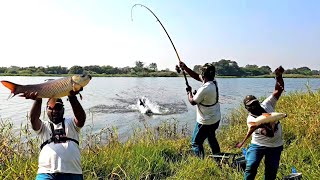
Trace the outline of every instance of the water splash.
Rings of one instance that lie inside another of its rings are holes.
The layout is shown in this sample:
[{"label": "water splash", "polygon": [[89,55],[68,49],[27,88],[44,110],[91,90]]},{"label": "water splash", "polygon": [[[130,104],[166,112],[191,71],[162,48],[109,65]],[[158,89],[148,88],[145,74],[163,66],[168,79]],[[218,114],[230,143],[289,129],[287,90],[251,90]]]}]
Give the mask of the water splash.
[{"label": "water splash", "polygon": [[160,110],[160,106],[154,102],[153,102],[149,99],[145,97],[144,97],[137,99],[137,104],[139,111],[143,114],[157,114],[161,115],[163,113]]}]

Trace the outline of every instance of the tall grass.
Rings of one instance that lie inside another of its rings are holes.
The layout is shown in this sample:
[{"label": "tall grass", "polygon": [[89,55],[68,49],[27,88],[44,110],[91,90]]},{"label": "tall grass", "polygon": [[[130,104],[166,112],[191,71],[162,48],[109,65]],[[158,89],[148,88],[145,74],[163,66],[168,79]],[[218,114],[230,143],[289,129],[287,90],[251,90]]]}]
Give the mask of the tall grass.
[{"label": "tall grass", "polygon": [[[131,138],[124,143],[120,141],[116,129],[102,129],[100,133],[94,134],[87,131],[86,136],[82,137],[81,148],[83,172],[85,179],[198,179],[243,179],[243,172],[232,167],[227,163],[219,163],[213,160],[208,156],[210,151],[206,144],[206,155],[205,159],[199,159],[193,155],[190,148],[191,136],[191,132],[177,121],[172,123],[163,122],[161,126],[155,128],[147,126],[135,130]],[[320,92],[309,92],[294,92],[281,97],[276,108],[276,112],[283,112],[288,114],[288,117],[282,120],[284,144],[284,150],[281,156],[280,167],[278,173],[279,180],[284,176],[290,174],[292,165],[303,174],[303,179],[318,179],[320,175],[320,140],[319,142],[320,122]],[[32,137],[29,127],[21,127],[21,134],[15,135],[12,131],[12,124],[8,121],[1,121],[0,126],[0,179],[34,179],[37,171],[37,161],[39,150],[37,139]],[[220,128],[218,135],[218,139],[222,152],[229,152],[240,153],[240,150],[235,148],[235,144],[243,139],[247,131],[246,122],[245,124],[247,113],[243,107],[235,108],[226,118],[229,124]],[[263,160],[260,165],[256,179],[262,179],[264,170]],[[249,145],[248,141],[245,146]]]}]

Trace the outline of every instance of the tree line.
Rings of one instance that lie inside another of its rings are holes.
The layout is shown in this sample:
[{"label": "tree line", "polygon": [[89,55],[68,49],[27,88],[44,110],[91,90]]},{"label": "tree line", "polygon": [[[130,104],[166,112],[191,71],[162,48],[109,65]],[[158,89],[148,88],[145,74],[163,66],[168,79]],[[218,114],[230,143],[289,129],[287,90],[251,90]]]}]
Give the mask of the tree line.
[{"label": "tree line", "polygon": [[[243,67],[239,67],[236,61],[221,59],[220,61],[216,62],[212,62],[212,64],[214,64],[216,68],[216,74],[222,76],[231,76],[242,77],[255,76],[268,75],[272,74],[272,69],[268,66],[263,66],[251,65],[249,64]],[[285,74],[297,74],[310,76],[313,75],[320,75],[320,71],[318,70],[311,70],[310,68],[306,67],[299,67],[301,68],[286,69],[284,73]],[[200,73],[201,65],[197,65],[195,66],[194,66],[193,70]]]},{"label": "tree line", "polygon": [[[81,66],[75,65],[69,68],[60,66],[51,66],[41,67],[43,66],[35,67],[36,66],[22,67],[15,66],[7,67],[0,67],[0,74],[9,75],[46,75],[50,74],[53,75],[76,74],[80,74],[85,71],[93,75],[118,75],[141,76],[179,76],[178,72],[170,71],[168,68],[164,70],[158,70],[157,63],[151,63],[148,65],[141,61],[136,61],[135,66],[131,67],[128,66],[124,67],[114,67],[109,65],[97,66],[99,65]],[[240,77],[257,76],[273,74],[271,68],[268,66],[247,65],[243,67],[239,67],[236,61],[222,59],[216,62],[212,62],[216,68],[216,74],[219,76],[231,76]],[[299,67],[301,68],[286,69],[284,73],[288,74],[315,75],[320,75],[320,70],[312,70],[307,67]],[[200,72],[202,65],[196,65],[193,67],[193,71]]]}]

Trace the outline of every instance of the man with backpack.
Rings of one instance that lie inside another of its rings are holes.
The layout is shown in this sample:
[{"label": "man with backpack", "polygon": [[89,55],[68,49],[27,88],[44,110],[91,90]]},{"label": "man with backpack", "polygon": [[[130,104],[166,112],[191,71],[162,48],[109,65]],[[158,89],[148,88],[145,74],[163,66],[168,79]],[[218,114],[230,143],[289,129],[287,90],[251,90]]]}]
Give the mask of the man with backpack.
[{"label": "man with backpack", "polygon": [[206,138],[207,139],[213,155],[214,154],[220,153],[220,147],[218,142],[216,138],[216,130],[218,129],[221,117],[218,86],[215,77],[215,65],[208,63],[204,64],[201,68],[201,74],[199,74],[189,68],[182,62],[180,62],[180,67],[184,70],[193,78],[198,81],[202,82],[202,85],[195,94],[192,93],[192,89],[189,85],[186,89],[189,101],[191,105],[196,105],[197,108],[196,123],[193,133],[192,140],[192,149],[197,156],[204,158],[205,154],[203,144]]},{"label": "man with backpack", "polygon": [[74,114],[74,118],[64,118],[64,113],[65,111],[62,99],[58,98],[53,98],[49,99],[46,105],[46,110],[49,121],[44,121],[40,120],[42,102],[42,98],[36,98],[38,93],[31,93],[25,94],[27,99],[35,99],[30,113],[31,124],[33,129],[37,134],[41,142],[39,159],[38,160],[38,170],[36,180],[44,180],[42,179],[50,180],[64,179],[73,180],[83,180],[79,143],[79,137],[80,129],[84,126],[86,118],[85,112],[78,100],[76,96],[77,92],[71,91],[68,99],[71,105]]}]

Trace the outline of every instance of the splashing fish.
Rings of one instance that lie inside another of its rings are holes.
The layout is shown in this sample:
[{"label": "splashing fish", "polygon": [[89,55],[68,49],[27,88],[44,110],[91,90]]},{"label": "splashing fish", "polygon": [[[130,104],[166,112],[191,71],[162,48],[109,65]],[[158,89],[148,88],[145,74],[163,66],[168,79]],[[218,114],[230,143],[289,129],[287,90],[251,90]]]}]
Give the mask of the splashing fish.
[{"label": "splashing fish", "polygon": [[[259,128],[259,125],[271,123],[274,127],[276,122],[288,116],[284,113],[273,112],[271,113],[264,113],[256,118],[252,121],[248,123],[248,131],[243,141],[237,144],[236,147],[240,148],[251,135],[255,130]],[[274,128],[273,126],[272,128]]]},{"label": "splashing fish", "polygon": [[70,77],[66,77],[58,79],[52,80],[50,80],[46,82],[38,84],[24,85],[16,84],[12,82],[3,80],[1,82],[4,86],[11,90],[11,97],[13,97],[18,94],[23,94],[19,96],[24,97],[23,93],[28,92],[36,92],[38,93],[37,98],[58,98],[70,95],[70,91],[80,91],[84,88],[83,87],[87,85],[92,78],[92,76],[88,74],[84,74],[80,75],[74,75]]},{"label": "splashing fish", "polygon": [[139,98],[139,104],[138,102],[139,106],[139,110],[142,111],[140,112],[147,115],[151,115],[153,113],[150,108],[146,105],[146,99],[145,98],[141,98],[140,100]]}]

